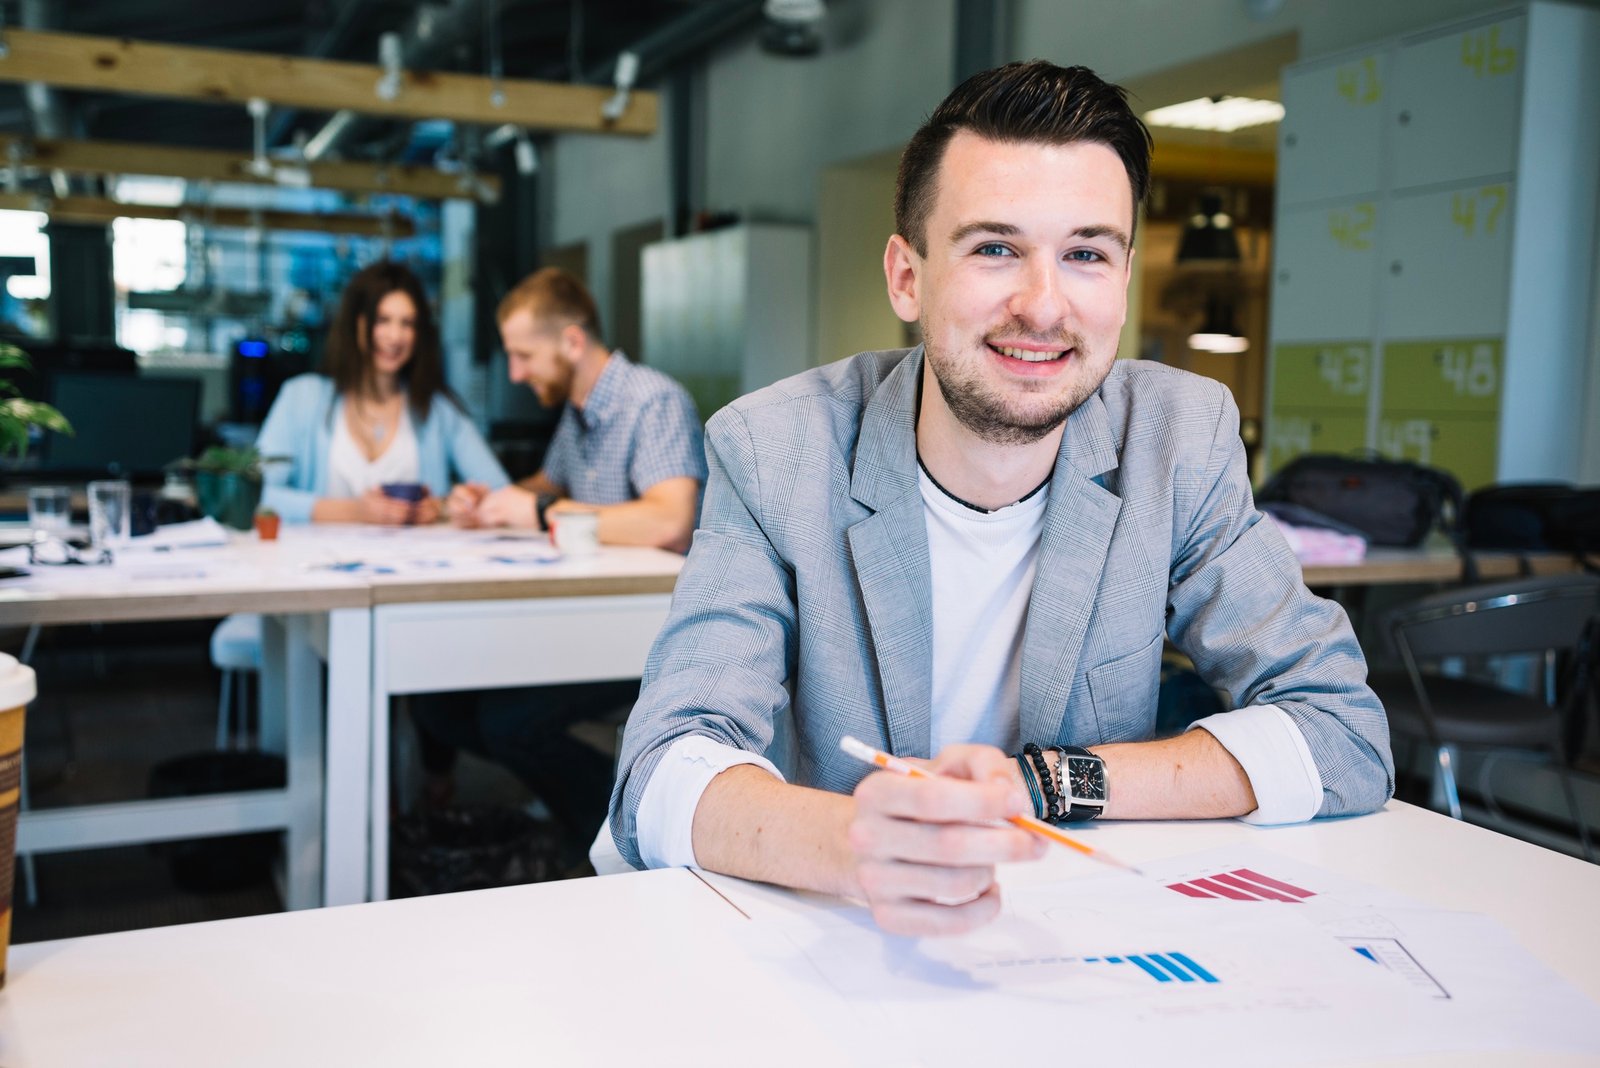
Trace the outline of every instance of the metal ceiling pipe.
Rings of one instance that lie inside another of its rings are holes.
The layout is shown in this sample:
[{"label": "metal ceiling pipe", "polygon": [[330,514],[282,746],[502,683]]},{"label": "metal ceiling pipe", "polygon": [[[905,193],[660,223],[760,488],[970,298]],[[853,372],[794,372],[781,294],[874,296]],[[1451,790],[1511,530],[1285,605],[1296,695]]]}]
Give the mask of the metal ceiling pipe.
[{"label": "metal ceiling pipe", "polygon": [[[59,139],[69,137],[68,120],[59,94],[48,84],[37,82],[27,82],[24,88],[24,95],[33,118],[36,135],[42,138]],[[55,0],[21,0],[21,25],[27,29],[44,30],[59,29],[60,6]]]},{"label": "metal ceiling pipe", "polygon": [[[47,84],[29,81],[24,87],[24,96],[32,117],[36,136],[48,139],[62,139],[71,136],[69,116],[60,94]],[[21,25],[30,29],[47,30],[59,28],[60,5],[54,0],[21,0]],[[64,171],[56,168],[50,175],[53,190],[59,198],[72,193],[72,181]]]},{"label": "metal ceiling pipe", "polygon": [[[407,69],[426,68],[463,40],[480,32],[483,0],[455,0],[447,5],[423,5],[402,30],[401,66]],[[308,140],[304,152],[306,162],[314,162],[326,156],[348,137],[363,116],[351,110],[340,110]]]},{"label": "metal ceiling pipe", "polygon": [[[636,84],[653,80],[679,63],[695,56],[729,35],[757,24],[762,16],[763,0],[717,0],[696,5],[682,16],[656,29],[621,51],[634,54],[640,63],[635,78]],[[592,83],[612,84],[618,57],[614,56],[586,69],[583,80]]]}]

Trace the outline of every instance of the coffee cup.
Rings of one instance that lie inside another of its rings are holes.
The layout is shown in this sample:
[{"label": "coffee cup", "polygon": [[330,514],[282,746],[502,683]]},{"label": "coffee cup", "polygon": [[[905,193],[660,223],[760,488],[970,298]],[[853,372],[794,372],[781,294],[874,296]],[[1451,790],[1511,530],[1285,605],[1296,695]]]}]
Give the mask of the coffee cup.
[{"label": "coffee cup", "polygon": [[593,512],[573,511],[550,512],[548,519],[552,544],[565,555],[571,557],[593,555],[599,550],[598,527],[598,514]]},{"label": "coffee cup", "polygon": [[36,678],[32,669],[8,655],[0,654],[0,987],[4,986],[7,951],[11,932],[16,832],[20,797],[25,707],[36,696]]}]

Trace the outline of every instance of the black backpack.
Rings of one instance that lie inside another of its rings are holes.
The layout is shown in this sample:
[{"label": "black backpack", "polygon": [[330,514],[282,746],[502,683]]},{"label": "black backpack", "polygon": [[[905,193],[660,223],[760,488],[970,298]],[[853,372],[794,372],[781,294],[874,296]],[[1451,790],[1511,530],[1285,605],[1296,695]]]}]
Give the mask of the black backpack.
[{"label": "black backpack", "polygon": [[1580,489],[1564,483],[1528,483],[1490,486],[1472,493],[1466,503],[1464,525],[1466,545],[1476,549],[1523,551],[1560,551],[1580,554],[1600,552],[1600,489]]},{"label": "black backpack", "polygon": [[1436,526],[1458,544],[1459,522],[1462,509],[1462,491],[1459,482],[1449,472],[1407,461],[1356,458],[1336,455],[1314,454],[1298,457],[1277,473],[1257,495],[1258,502],[1286,502],[1315,511],[1363,534],[1371,545],[1407,547],[1419,546]]}]

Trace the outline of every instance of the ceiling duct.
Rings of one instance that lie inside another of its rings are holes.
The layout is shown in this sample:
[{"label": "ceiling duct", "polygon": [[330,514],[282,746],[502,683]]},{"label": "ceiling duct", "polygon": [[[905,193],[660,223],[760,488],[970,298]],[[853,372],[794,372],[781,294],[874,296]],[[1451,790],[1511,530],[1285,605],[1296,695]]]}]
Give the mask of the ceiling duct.
[{"label": "ceiling duct", "polygon": [[683,15],[647,34],[610,59],[586,68],[584,82],[613,84],[621,56],[631,54],[637,66],[631,71],[633,84],[650,82],[680,63],[699,54],[729,35],[755,25],[762,19],[763,0],[719,0],[715,2],[698,4]]},{"label": "ceiling duct", "polygon": [[[455,0],[447,5],[425,5],[417,9],[413,17],[399,33],[400,45],[397,57],[390,46],[386,49],[388,64],[402,69],[431,69],[458,44],[478,35],[484,0]],[[307,162],[314,162],[330,154],[358,128],[370,121],[352,111],[342,110],[333,115],[323,127],[310,137],[305,146],[304,157]],[[380,87],[375,85],[374,92],[379,93]]]}]

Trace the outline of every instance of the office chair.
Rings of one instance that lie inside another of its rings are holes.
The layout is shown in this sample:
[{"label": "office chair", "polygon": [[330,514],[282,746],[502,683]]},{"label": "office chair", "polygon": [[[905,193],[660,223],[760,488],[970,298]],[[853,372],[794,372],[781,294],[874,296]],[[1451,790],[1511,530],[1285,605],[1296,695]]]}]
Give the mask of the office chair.
[{"label": "office chair", "polygon": [[[218,708],[216,749],[229,749],[235,736],[244,736],[248,728],[247,715],[248,674],[259,674],[262,664],[262,617],[253,613],[238,613],[224,618],[213,631],[210,643],[211,662],[222,672],[222,682]],[[235,693],[237,693],[237,715],[233,714]]]},{"label": "office chair", "polygon": [[[1385,619],[1387,633],[1404,666],[1404,672],[1374,673],[1369,681],[1385,705],[1392,733],[1424,741],[1435,750],[1434,789],[1454,819],[1462,816],[1453,763],[1456,747],[1467,746],[1491,750],[1481,769],[1479,785],[1487,808],[1498,818],[1505,818],[1490,790],[1489,772],[1500,750],[1508,748],[1546,753],[1553,759],[1586,859],[1594,860],[1592,844],[1573,788],[1567,741],[1575,717],[1585,714],[1595,670],[1588,642],[1600,617],[1600,577],[1583,574],[1529,578],[1453,589],[1427,596],[1392,610]],[[1490,683],[1422,669],[1452,658],[1543,653],[1545,679],[1541,698]],[[1560,654],[1568,654],[1561,678],[1557,679]]]}]

